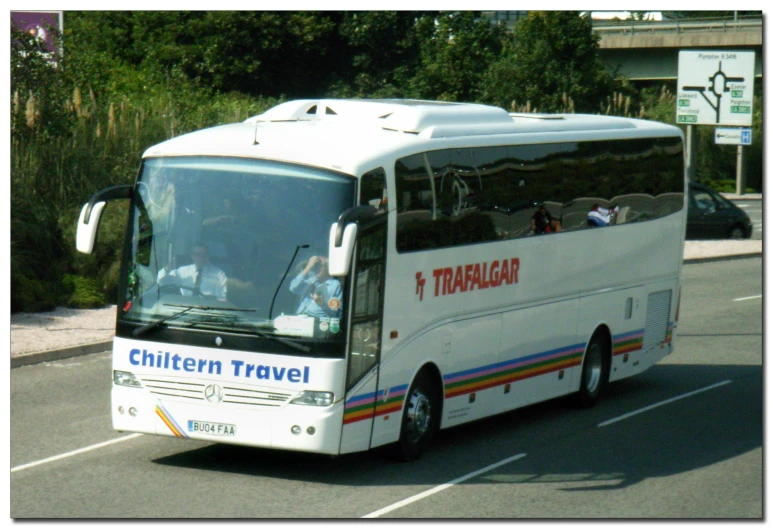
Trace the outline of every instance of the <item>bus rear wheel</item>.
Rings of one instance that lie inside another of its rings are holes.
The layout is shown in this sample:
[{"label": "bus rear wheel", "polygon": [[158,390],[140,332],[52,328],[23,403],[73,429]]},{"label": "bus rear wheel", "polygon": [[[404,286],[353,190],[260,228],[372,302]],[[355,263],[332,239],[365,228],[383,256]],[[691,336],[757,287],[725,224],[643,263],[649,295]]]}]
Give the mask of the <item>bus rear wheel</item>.
[{"label": "bus rear wheel", "polygon": [[397,457],[403,461],[412,461],[418,459],[430,444],[439,424],[440,407],[433,383],[426,372],[422,372],[416,377],[407,394],[403,414],[399,439],[396,445]]},{"label": "bus rear wheel", "polygon": [[575,401],[581,408],[588,408],[593,406],[597,401],[604,389],[608,381],[609,373],[609,347],[606,340],[599,333],[595,333],[588,346],[582,366],[582,372],[580,388],[576,395]]}]

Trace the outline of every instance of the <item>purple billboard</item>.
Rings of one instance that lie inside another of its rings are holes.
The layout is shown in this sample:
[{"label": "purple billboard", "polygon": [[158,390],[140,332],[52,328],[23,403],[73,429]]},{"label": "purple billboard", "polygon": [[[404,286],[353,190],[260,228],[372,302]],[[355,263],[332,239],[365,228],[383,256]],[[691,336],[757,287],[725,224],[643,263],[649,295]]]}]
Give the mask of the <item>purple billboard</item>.
[{"label": "purple billboard", "polygon": [[18,28],[35,36],[44,42],[46,50],[50,53],[54,53],[57,51],[53,36],[49,28],[54,28],[61,32],[63,13],[62,11],[11,11],[11,23]]}]

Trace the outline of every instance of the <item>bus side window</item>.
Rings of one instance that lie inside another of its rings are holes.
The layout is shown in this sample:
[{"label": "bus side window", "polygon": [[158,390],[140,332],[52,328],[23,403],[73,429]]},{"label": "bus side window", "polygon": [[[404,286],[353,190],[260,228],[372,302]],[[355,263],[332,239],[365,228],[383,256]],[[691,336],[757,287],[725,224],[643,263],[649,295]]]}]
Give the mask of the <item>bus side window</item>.
[{"label": "bus side window", "polygon": [[[561,230],[563,211],[564,184],[562,180],[562,143],[549,143],[547,144],[517,145],[508,147],[508,161],[511,168],[508,174],[509,177],[505,188],[512,201],[508,209],[510,217],[510,238],[524,237],[542,233],[554,233]],[[538,228],[532,231],[532,221],[542,205],[544,205],[552,220],[543,231]]]},{"label": "bus side window", "polygon": [[362,176],[360,184],[360,205],[370,205],[377,208],[379,215],[388,211],[387,197],[387,187],[386,174],[383,168],[377,168],[366,173]]}]

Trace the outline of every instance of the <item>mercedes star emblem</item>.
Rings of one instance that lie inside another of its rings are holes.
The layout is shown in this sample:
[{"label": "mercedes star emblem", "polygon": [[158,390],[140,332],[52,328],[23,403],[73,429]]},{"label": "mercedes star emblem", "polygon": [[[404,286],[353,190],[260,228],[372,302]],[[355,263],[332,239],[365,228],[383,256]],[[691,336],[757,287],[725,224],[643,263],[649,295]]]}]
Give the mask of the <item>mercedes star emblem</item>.
[{"label": "mercedes star emblem", "polygon": [[207,401],[214,404],[220,403],[223,399],[223,390],[220,385],[214,384],[206,386],[204,391],[204,395]]}]

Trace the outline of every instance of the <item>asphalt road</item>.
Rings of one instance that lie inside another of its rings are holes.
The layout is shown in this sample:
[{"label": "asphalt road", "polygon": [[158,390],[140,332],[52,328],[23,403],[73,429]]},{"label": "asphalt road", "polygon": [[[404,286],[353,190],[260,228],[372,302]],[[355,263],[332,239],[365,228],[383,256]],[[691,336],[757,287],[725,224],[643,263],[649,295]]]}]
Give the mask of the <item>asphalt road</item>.
[{"label": "asphalt road", "polygon": [[375,516],[403,518],[762,518],[762,259],[756,258],[685,266],[676,352],[640,376],[614,384],[603,401],[590,410],[576,410],[562,398],[443,432],[430,452],[416,463],[400,464],[369,453],[333,458],[112,432],[109,417],[110,359],[107,353],[15,369],[11,373],[11,517],[16,518],[256,518],[326,518]]},{"label": "asphalt road", "polygon": [[762,208],[763,204],[762,200],[749,200],[737,199],[732,201],[747,213],[753,223],[753,230],[751,239],[756,240],[761,240],[763,231],[763,215]]}]

